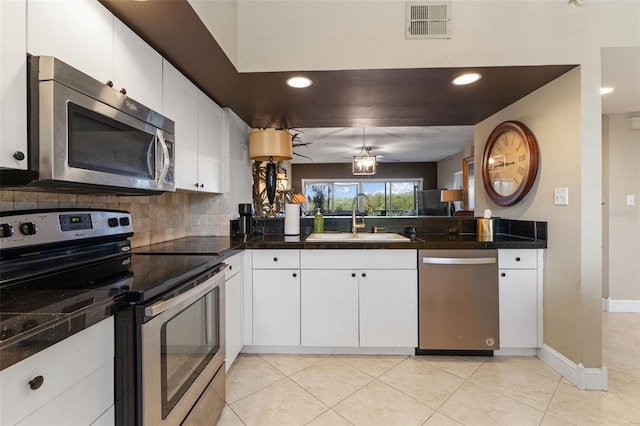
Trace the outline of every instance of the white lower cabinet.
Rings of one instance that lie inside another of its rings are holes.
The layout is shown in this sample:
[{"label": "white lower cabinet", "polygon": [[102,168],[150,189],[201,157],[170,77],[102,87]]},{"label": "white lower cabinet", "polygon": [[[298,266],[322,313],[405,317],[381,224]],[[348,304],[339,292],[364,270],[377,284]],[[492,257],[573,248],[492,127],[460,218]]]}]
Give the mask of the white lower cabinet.
[{"label": "white lower cabinet", "polygon": [[358,277],[355,271],[341,270],[304,270],[302,272],[301,289],[301,346],[357,347],[359,343],[358,292]]},{"label": "white lower cabinet", "polygon": [[300,346],[300,275],[298,270],[253,270],[253,344],[271,346]]},{"label": "white lower cabinet", "polygon": [[228,371],[237,356],[243,347],[244,338],[243,334],[244,324],[244,312],[242,260],[243,254],[239,253],[225,260],[228,265],[225,275],[225,312],[226,370]]},{"label": "white lower cabinet", "polygon": [[508,349],[517,349],[538,348],[542,346],[543,334],[542,312],[543,306],[543,281],[542,277],[543,259],[543,250],[524,250],[507,249],[498,251],[499,281],[500,343],[501,350]]},{"label": "white lower cabinet", "polygon": [[301,338],[303,346],[403,348],[416,347],[418,338],[417,297],[417,254],[415,250],[302,250],[300,256],[302,280],[301,288]]},{"label": "white lower cabinet", "polygon": [[[114,400],[114,325],[112,316],[20,362],[0,371],[0,425],[32,425],[55,424],[64,425],[79,424],[88,425],[101,418],[100,424],[114,424],[108,422],[109,416],[101,420],[103,415],[113,408]],[[40,375],[43,384],[38,388],[32,390],[28,383]]]},{"label": "white lower cabinet", "polygon": [[416,347],[418,342],[417,270],[368,270],[360,271],[359,284],[359,312],[360,334],[360,346],[367,347]]}]

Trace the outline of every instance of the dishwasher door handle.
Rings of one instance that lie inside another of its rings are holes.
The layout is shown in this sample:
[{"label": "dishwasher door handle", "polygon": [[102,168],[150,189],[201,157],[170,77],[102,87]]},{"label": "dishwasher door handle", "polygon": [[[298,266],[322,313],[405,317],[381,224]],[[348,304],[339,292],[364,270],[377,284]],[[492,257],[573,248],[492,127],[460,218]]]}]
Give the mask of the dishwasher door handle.
[{"label": "dishwasher door handle", "polygon": [[427,264],[459,265],[468,265],[489,264],[493,264],[497,263],[497,258],[493,257],[469,258],[456,258],[434,257],[422,257],[422,263]]}]

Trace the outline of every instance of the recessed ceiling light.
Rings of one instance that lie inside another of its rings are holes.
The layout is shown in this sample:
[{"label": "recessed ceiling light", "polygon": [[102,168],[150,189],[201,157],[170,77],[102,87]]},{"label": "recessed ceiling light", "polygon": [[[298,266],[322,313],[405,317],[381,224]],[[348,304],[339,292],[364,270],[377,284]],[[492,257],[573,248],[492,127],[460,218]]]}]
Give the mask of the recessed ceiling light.
[{"label": "recessed ceiling light", "polygon": [[312,82],[309,78],[298,76],[294,77],[292,77],[286,80],[286,84],[291,87],[296,88],[304,88],[309,87],[312,83]]},{"label": "recessed ceiling light", "polygon": [[473,83],[477,81],[482,77],[480,74],[476,73],[467,73],[459,76],[455,78],[452,82],[452,84],[457,85],[464,85]]},{"label": "recessed ceiling light", "polygon": [[603,95],[610,93],[614,91],[614,88],[608,87],[602,87],[600,90],[600,94]]}]

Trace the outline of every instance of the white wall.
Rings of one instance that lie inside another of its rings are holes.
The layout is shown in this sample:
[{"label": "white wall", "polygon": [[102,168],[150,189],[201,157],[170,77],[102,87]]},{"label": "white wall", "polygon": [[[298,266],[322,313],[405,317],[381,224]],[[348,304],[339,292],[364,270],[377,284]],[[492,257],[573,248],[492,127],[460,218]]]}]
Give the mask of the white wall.
[{"label": "white wall", "polygon": [[202,17],[205,24],[210,24],[207,27],[234,66],[238,67],[238,0],[188,0],[188,2],[197,14]]},{"label": "white wall", "polygon": [[639,45],[640,37],[639,23],[640,3],[636,0],[588,0],[574,12],[570,11],[565,0],[532,0],[510,1],[496,0],[468,1],[454,0],[452,10],[452,38],[448,40],[404,40],[405,0],[282,1],[242,0],[239,5],[238,69],[243,72],[263,71],[364,69],[469,66],[557,64],[581,64],[585,50],[602,47]]}]

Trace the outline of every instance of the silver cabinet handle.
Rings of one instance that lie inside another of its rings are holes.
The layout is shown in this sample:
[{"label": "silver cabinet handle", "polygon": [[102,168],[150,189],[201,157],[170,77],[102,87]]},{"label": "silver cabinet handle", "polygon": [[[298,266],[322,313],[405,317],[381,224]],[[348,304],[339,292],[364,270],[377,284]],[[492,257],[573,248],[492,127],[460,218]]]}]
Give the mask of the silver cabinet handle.
[{"label": "silver cabinet handle", "polygon": [[422,263],[429,264],[463,265],[484,264],[492,264],[497,263],[497,258],[493,257],[475,258],[451,258],[429,257],[422,257]]}]

